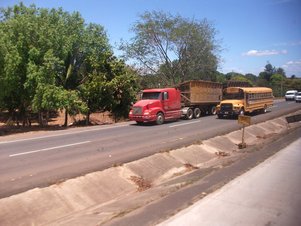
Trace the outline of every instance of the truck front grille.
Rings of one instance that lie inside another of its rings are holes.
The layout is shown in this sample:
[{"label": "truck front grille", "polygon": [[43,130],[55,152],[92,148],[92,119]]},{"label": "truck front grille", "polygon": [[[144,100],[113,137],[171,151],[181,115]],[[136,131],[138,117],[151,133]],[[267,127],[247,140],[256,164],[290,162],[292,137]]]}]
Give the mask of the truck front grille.
[{"label": "truck front grille", "polygon": [[221,110],[222,112],[227,111],[232,111],[233,107],[233,105],[231,104],[221,104]]},{"label": "truck front grille", "polygon": [[133,115],[141,115],[142,113],[142,108],[140,107],[133,107]]}]

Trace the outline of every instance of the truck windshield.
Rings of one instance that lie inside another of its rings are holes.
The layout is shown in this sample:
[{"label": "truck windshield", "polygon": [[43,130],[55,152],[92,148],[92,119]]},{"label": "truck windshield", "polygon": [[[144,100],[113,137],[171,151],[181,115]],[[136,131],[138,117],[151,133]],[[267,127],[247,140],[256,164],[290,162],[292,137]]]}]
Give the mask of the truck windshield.
[{"label": "truck windshield", "polygon": [[244,97],[243,92],[238,92],[240,93],[226,93],[223,95],[223,99],[226,100],[232,99],[232,100],[236,99],[234,100],[239,100],[244,99]]},{"label": "truck windshield", "polygon": [[142,98],[143,100],[150,99],[160,99],[160,92],[145,92],[142,94]]}]

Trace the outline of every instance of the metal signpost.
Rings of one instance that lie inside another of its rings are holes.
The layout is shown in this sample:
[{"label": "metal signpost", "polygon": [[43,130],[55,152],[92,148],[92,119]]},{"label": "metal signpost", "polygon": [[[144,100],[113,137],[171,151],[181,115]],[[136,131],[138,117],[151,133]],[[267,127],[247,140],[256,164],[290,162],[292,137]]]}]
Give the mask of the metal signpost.
[{"label": "metal signpost", "polygon": [[242,141],[239,145],[238,143],[239,150],[240,149],[246,148],[246,144],[244,140],[245,140],[244,134],[245,130],[245,126],[247,126],[251,125],[251,118],[250,116],[240,115],[238,117],[238,123],[243,125],[242,132]]}]

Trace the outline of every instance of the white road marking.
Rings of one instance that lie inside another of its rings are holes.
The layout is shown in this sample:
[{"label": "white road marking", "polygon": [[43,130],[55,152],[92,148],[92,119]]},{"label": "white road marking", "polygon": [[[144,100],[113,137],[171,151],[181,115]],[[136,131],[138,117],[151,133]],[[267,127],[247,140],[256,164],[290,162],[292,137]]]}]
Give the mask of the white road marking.
[{"label": "white road marking", "polygon": [[9,155],[9,157],[13,157],[23,155],[31,154],[41,152],[47,151],[55,149],[67,147],[79,145],[91,142],[92,141],[86,141],[82,142],[70,144],[58,146],[42,149],[37,150],[33,151],[26,152],[13,154],[11,155]]},{"label": "white road marking", "polygon": [[18,142],[34,140],[48,138],[61,136],[75,134],[87,132],[93,131],[102,130],[113,128],[118,128],[128,126],[128,124],[124,124],[122,125],[115,126],[96,128],[92,128],[84,130],[62,133],[52,135],[40,136],[41,137],[28,138],[16,140],[6,141],[1,141],[0,144],[4,144]]},{"label": "white road marking", "polygon": [[200,120],[196,120],[198,121],[194,121],[185,123],[178,124],[176,125],[172,125],[168,127],[170,128],[176,127],[183,126],[196,123],[200,122]]}]

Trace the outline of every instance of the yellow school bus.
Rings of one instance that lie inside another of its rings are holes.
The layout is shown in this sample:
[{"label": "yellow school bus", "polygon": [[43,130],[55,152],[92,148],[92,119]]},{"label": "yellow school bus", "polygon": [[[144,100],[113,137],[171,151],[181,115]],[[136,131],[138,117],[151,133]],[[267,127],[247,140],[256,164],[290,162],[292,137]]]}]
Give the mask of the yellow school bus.
[{"label": "yellow school bus", "polygon": [[219,119],[225,116],[232,116],[243,115],[246,113],[251,113],[255,111],[260,111],[265,113],[269,107],[273,106],[273,101],[274,97],[273,96],[272,89],[265,87],[228,87],[223,90],[223,99],[217,107],[217,114]]}]

